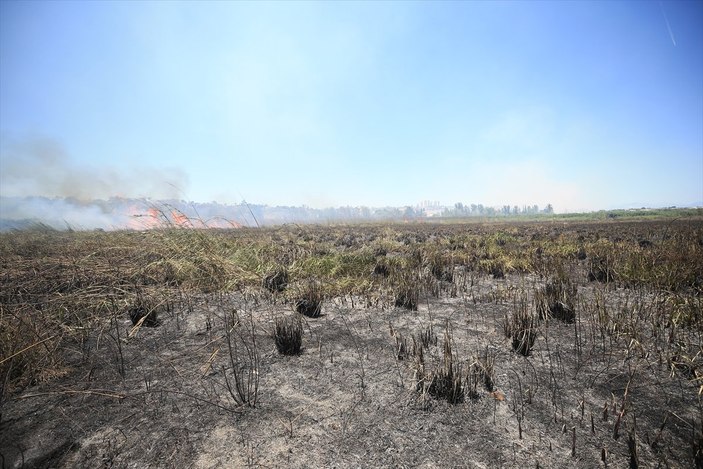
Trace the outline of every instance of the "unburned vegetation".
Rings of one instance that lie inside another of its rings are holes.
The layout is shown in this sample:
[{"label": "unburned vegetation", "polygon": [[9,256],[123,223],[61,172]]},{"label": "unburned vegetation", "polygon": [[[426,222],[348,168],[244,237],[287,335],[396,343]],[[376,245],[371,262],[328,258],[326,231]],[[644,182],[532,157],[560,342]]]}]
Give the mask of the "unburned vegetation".
[{"label": "unburned vegetation", "polygon": [[400,466],[538,467],[703,467],[703,222],[697,218],[661,221],[561,222],[307,226],[228,230],[163,229],[140,232],[62,232],[38,229],[0,235],[0,458],[6,467],[381,467]]}]

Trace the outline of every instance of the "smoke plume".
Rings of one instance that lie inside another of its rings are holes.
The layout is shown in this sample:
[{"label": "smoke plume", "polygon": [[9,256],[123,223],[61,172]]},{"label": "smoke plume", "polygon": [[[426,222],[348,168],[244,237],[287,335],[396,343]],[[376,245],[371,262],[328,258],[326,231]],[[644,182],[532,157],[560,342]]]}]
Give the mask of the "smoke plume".
[{"label": "smoke plume", "polygon": [[33,138],[18,140],[3,137],[3,143],[0,147],[0,197],[29,197],[36,196],[69,198],[84,201],[114,197],[166,199],[181,198],[187,184],[187,177],[185,173],[175,168],[159,168],[137,167],[125,168],[117,166],[87,166],[78,164],[70,158],[60,143],[49,138]]}]

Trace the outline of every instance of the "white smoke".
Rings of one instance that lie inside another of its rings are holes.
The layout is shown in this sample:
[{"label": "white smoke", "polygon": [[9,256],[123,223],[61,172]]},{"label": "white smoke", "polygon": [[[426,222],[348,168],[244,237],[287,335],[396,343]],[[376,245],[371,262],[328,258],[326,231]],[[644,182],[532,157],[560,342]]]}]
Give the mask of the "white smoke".
[{"label": "white smoke", "polygon": [[84,201],[114,197],[137,198],[171,199],[180,198],[187,185],[187,176],[183,171],[173,168],[90,166],[79,165],[71,159],[60,144],[54,140],[46,138],[15,139],[3,136],[0,152],[0,197],[30,197],[35,196],[73,198]]}]

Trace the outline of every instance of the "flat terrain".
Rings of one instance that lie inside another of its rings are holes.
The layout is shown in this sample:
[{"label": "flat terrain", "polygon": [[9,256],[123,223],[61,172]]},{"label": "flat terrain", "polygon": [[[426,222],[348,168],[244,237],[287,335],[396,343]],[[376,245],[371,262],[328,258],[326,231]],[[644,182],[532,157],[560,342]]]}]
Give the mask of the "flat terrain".
[{"label": "flat terrain", "polygon": [[[30,231],[0,235],[0,376],[1,380],[0,453],[4,467],[411,467],[703,467],[703,336],[703,222],[694,218],[670,221],[575,223],[412,224],[353,226],[288,226],[277,229],[212,231],[169,229],[145,232],[81,233]],[[276,344],[299,335],[303,338],[299,355],[280,354]],[[320,309],[300,315],[301,300],[320,303]]]}]

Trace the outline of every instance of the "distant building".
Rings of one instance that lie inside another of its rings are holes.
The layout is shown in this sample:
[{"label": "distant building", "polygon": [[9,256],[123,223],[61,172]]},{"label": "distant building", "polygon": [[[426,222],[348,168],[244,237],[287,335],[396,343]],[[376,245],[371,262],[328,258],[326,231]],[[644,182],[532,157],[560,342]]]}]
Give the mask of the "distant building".
[{"label": "distant building", "polygon": [[439,206],[428,209],[424,209],[425,216],[430,217],[441,216],[447,209],[447,207],[442,206]]},{"label": "distant building", "polygon": [[426,200],[419,203],[418,208],[423,209],[431,209],[437,208],[441,207],[439,201],[432,201]]},{"label": "distant building", "polygon": [[441,205],[439,201],[432,201],[426,200],[419,203],[417,207],[417,211],[423,213],[427,217],[431,217],[440,216],[446,209],[446,207]]}]

